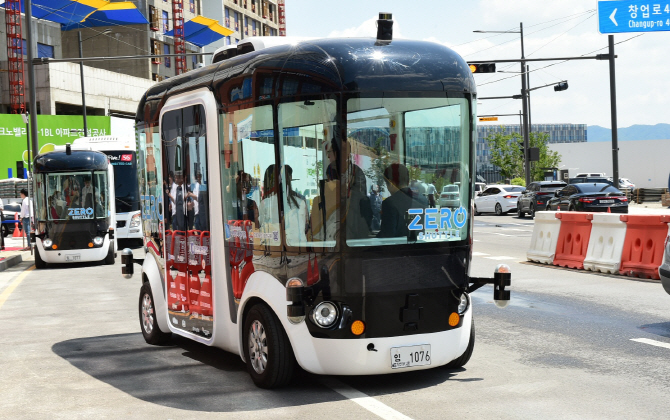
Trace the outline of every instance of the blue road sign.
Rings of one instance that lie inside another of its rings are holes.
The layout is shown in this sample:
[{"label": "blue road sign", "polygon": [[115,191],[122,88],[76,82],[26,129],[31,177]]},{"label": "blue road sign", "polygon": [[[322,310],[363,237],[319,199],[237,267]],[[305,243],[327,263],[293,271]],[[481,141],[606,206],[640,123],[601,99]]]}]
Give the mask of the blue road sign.
[{"label": "blue road sign", "polygon": [[598,12],[599,32],[603,34],[608,34],[634,32],[645,32],[670,31],[670,0],[620,0],[616,1],[598,1]]}]

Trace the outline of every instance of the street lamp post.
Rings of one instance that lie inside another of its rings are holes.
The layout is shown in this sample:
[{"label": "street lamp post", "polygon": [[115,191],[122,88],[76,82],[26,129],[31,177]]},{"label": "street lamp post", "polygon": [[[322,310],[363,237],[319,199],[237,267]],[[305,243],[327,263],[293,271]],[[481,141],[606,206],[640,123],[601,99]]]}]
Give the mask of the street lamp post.
[{"label": "street lamp post", "polygon": [[521,129],[523,137],[524,145],[525,180],[527,185],[530,183],[530,179],[529,148],[528,114],[527,87],[526,64],[524,51],[523,28],[523,24],[521,21],[519,31],[489,31],[475,30],[474,33],[516,33],[520,34],[521,48],[521,58],[520,62],[521,66],[521,78],[522,84],[521,93],[523,116],[523,120]]},{"label": "street lamp post", "polygon": [[[84,70],[83,61],[79,61],[80,69],[81,86],[82,104],[83,126],[84,130],[84,136],[88,136],[87,123],[86,106],[85,97],[85,93]],[[79,58],[83,58],[82,45],[83,41],[91,39],[100,35],[111,33],[111,29],[106,29],[104,31],[83,40],[81,36],[81,31],[78,31]]]}]

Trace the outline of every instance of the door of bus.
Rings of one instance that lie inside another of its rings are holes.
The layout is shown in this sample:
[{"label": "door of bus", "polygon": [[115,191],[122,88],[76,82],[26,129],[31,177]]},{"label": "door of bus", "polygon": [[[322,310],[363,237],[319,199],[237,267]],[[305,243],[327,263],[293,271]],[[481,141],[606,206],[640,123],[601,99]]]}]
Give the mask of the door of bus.
[{"label": "door of bus", "polygon": [[165,218],[166,286],[169,321],[172,327],[207,338],[211,337],[213,326],[210,235],[208,176],[208,170],[206,154],[207,142],[204,107],[200,104],[179,109],[168,111],[162,116],[161,130],[164,176],[167,180],[165,201],[169,202],[168,213]]}]

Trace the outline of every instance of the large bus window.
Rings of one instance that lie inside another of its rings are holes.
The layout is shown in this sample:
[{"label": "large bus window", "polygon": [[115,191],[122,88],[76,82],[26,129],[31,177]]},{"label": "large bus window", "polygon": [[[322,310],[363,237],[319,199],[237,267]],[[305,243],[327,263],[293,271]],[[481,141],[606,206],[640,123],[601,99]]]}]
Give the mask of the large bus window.
[{"label": "large bus window", "polygon": [[[347,245],[351,247],[405,244],[464,240],[467,235],[467,214],[469,191],[469,107],[465,98],[399,98],[377,97],[349,99],[347,103],[348,180],[347,231]],[[460,194],[447,206],[439,207],[435,192],[442,192],[443,187],[452,184],[459,185]],[[370,222],[368,230],[362,221]]]},{"label": "large bus window", "polygon": [[[281,245],[279,218],[279,210],[277,198],[278,179],[278,171],[275,165],[275,154],[272,105],[239,110],[223,114],[221,145],[224,157],[221,170],[224,201],[224,210],[226,238],[230,246],[236,249],[253,249],[253,246],[277,246]],[[233,265],[241,256],[236,255],[231,257]]]},{"label": "large bus window", "polygon": [[46,195],[48,208],[46,216],[48,220],[77,220],[109,217],[109,193],[107,187],[107,172],[72,172],[70,173],[60,173],[46,174]]},{"label": "large bus window", "polygon": [[340,220],[339,208],[340,192],[339,188],[340,176],[339,161],[335,158],[341,143],[336,134],[336,110],[337,102],[334,98],[323,100],[309,100],[280,104],[278,109],[279,127],[282,133],[280,137],[282,169],[280,170],[283,192],[284,226],[287,247],[336,247]]}]

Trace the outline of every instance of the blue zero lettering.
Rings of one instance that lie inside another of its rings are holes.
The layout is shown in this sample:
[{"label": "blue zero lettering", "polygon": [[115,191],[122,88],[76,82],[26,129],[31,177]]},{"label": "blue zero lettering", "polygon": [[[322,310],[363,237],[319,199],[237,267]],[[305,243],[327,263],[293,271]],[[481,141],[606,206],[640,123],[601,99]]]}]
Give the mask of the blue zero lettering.
[{"label": "blue zero lettering", "polygon": [[440,211],[440,228],[443,229],[448,228],[452,228],[451,222],[452,214],[451,209],[447,208],[441,208]]},{"label": "blue zero lettering", "polygon": [[438,212],[438,209],[434,208],[427,208],[429,209],[425,209],[425,223],[426,229],[438,229],[437,219],[436,216]]},{"label": "blue zero lettering", "polygon": [[421,219],[420,215],[423,214],[423,209],[409,209],[408,211],[409,215],[415,215],[414,219],[411,221],[408,227],[409,230],[421,230],[423,229],[423,225],[419,224],[419,223]]},{"label": "blue zero lettering", "polygon": [[[467,220],[467,213],[464,207],[462,205],[455,213],[453,219],[454,223],[458,228],[462,228],[465,224]],[[459,223],[459,216],[462,216],[462,219]]]}]

